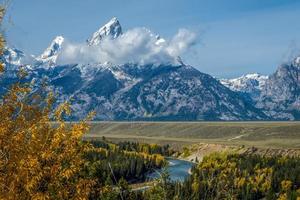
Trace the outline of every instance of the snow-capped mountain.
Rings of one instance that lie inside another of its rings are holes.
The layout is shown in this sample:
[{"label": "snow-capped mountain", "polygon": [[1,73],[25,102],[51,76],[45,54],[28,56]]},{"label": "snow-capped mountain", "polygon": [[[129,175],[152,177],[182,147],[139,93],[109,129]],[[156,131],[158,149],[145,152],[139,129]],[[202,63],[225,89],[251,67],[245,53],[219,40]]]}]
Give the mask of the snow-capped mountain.
[{"label": "snow-capped mountain", "polygon": [[[96,120],[259,120],[282,119],[300,119],[300,79],[299,75],[300,69],[300,59],[296,58],[292,63],[283,65],[270,77],[258,74],[250,74],[234,79],[222,79],[218,80],[207,74],[201,72],[191,66],[185,65],[181,58],[177,57],[177,64],[156,63],[152,64],[143,64],[127,63],[116,65],[109,63],[95,63],[58,65],[56,61],[62,49],[65,39],[61,36],[57,36],[47,49],[39,57],[28,56],[20,50],[7,47],[2,58],[6,66],[7,72],[0,78],[0,94],[3,94],[8,86],[17,80],[17,76],[12,76],[20,65],[26,65],[28,72],[27,81],[32,82],[37,89],[41,81],[47,80],[50,88],[58,94],[58,103],[68,100],[72,102],[73,119],[77,120],[84,117],[92,110],[96,111]],[[104,38],[115,39],[122,36],[122,27],[117,19],[113,18],[105,25],[95,32],[86,45],[92,46],[100,44]],[[166,43],[164,39],[157,36],[155,43]]]},{"label": "snow-capped mountain", "polygon": [[[264,114],[249,104],[238,94],[225,87],[215,79],[209,75],[202,73],[190,66],[182,65],[155,65],[151,64],[142,66],[135,64],[126,64],[117,66],[101,64],[85,65],[79,65],[75,64],[46,68],[42,66],[32,68],[28,68],[28,74],[27,81],[33,82],[38,86],[42,80],[47,79],[50,87],[58,94],[58,102],[61,102],[72,99],[72,107],[74,111],[73,119],[80,119],[87,115],[90,111],[95,110],[97,114],[95,119],[102,120],[129,120],[133,119],[140,120],[257,120],[267,118]],[[5,86],[17,80],[16,77],[4,76],[0,81],[0,86]]]},{"label": "snow-capped mountain", "polygon": [[241,76],[241,77],[230,79],[220,79],[220,82],[225,86],[229,88],[234,91],[240,92],[248,94],[253,98],[255,99],[255,98],[259,97],[260,94],[262,89],[263,89],[268,78],[268,76],[263,75],[256,73],[252,73],[254,74],[249,74]]},{"label": "snow-capped mountain", "polygon": [[57,36],[51,43],[49,47],[39,56],[38,55],[37,60],[42,62],[44,65],[47,64],[49,66],[55,65],[56,63],[57,58],[60,51],[62,47],[64,41],[64,37],[62,36]]},{"label": "snow-capped mountain", "polygon": [[[97,31],[92,35],[92,37],[87,40],[87,44],[91,46],[94,45],[98,45],[104,38],[109,37],[109,39],[114,39],[121,35],[122,33],[122,29],[120,24],[117,18],[115,17],[114,17]],[[47,49],[39,56],[35,59],[40,63],[34,65],[42,65],[45,67],[55,66],[57,63],[57,59],[59,55],[65,40],[66,39],[62,36],[57,36],[51,43]]]},{"label": "snow-capped mountain", "polygon": [[92,46],[93,45],[98,45],[101,41],[102,39],[106,37],[110,37],[110,39],[114,39],[118,37],[122,34],[122,28],[117,18],[115,17],[108,22],[108,23],[103,26],[90,37],[87,41],[88,45]]}]

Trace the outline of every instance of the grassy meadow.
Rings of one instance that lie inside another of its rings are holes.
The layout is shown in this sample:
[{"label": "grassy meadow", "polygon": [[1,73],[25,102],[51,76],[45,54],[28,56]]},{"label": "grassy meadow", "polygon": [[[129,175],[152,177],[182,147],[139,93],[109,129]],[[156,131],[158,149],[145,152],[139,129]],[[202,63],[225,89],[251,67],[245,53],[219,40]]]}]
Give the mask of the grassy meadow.
[{"label": "grassy meadow", "polygon": [[90,140],[94,140],[101,139],[103,136],[112,140],[118,141],[123,140],[130,140],[150,143],[169,144],[180,147],[195,143],[224,144],[237,145],[254,146],[264,148],[300,148],[300,122],[91,122],[92,125],[89,134],[85,136],[85,139]]}]

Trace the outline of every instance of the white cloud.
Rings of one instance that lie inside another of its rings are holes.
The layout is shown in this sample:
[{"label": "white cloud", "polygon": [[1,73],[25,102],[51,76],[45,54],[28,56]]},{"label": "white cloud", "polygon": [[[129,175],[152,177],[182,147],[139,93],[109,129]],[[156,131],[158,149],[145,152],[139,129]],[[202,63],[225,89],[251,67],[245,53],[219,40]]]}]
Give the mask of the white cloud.
[{"label": "white cloud", "polygon": [[145,28],[136,28],[127,31],[121,36],[113,40],[108,37],[103,39],[99,45],[95,46],[89,46],[86,44],[77,44],[66,41],[63,46],[60,54],[59,54],[57,62],[60,64],[79,63],[102,63],[109,62],[115,64],[122,64],[130,62],[143,64],[150,63],[174,63],[177,57],[186,52],[189,48],[195,44],[196,40],[196,35],[195,33],[185,29],[180,29],[176,35],[169,40],[159,39],[152,32]]},{"label": "white cloud", "polygon": [[186,29],[180,29],[176,35],[173,38],[166,49],[169,54],[170,55],[175,57],[180,55],[183,53],[196,43],[196,34]]}]

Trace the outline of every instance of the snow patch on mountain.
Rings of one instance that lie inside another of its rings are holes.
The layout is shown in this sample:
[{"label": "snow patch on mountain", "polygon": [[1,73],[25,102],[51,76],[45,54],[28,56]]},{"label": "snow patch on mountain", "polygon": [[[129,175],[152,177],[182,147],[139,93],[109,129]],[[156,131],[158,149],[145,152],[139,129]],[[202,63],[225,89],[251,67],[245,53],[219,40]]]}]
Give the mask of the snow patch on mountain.
[{"label": "snow patch on mountain", "polygon": [[234,91],[242,92],[244,93],[248,93],[251,97],[255,98],[258,97],[261,91],[264,87],[268,78],[268,76],[259,74],[257,73],[253,73],[251,74],[247,74],[237,78],[229,79],[220,79],[220,82],[225,86]]},{"label": "snow patch on mountain", "polygon": [[16,69],[17,68],[21,66],[26,66],[31,64],[35,62],[35,60],[34,56],[25,54],[23,51],[16,49],[18,48],[5,47],[3,54],[2,60],[3,60],[5,66]]},{"label": "snow patch on mountain", "polygon": [[23,65],[22,60],[25,56],[24,52],[21,51],[17,49],[13,48],[11,48],[7,47],[4,51],[4,59],[5,59],[7,63],[9,63],[13,65]]},{"label": "snow patch on mountain", "polygon": [[300,68],[300,56],[296,56],[293,60],[292,65],[293,65]]}]

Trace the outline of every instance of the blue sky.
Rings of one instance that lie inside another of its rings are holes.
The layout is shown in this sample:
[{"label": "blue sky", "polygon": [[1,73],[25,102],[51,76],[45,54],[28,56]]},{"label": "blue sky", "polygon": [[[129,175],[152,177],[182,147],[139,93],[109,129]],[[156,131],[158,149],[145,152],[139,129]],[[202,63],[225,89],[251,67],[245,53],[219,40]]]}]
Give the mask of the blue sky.
[{"label": "blue sky", "polygon": [[71,41],[78,42],[84,41],[102,25],[114,16],[118,18],[124,30],[136,27],[146,27],[166,38],[170,38],[181,28],[186,28],[198,33],[199,43],[187,54],[183,55],[185,62],[191,64],[203,72],[219,77],[232,77],[254,72],[269,74],[273,72],[279,64],[287,60],[292,51],[300,46],[300,1],[292,0],[150,0],[111,0],[107,1],[101,0],[12,0],[6,18],[5,30],[9,44],[35,55],[40,54],[49,44],[55,36],[62,35]]}]

